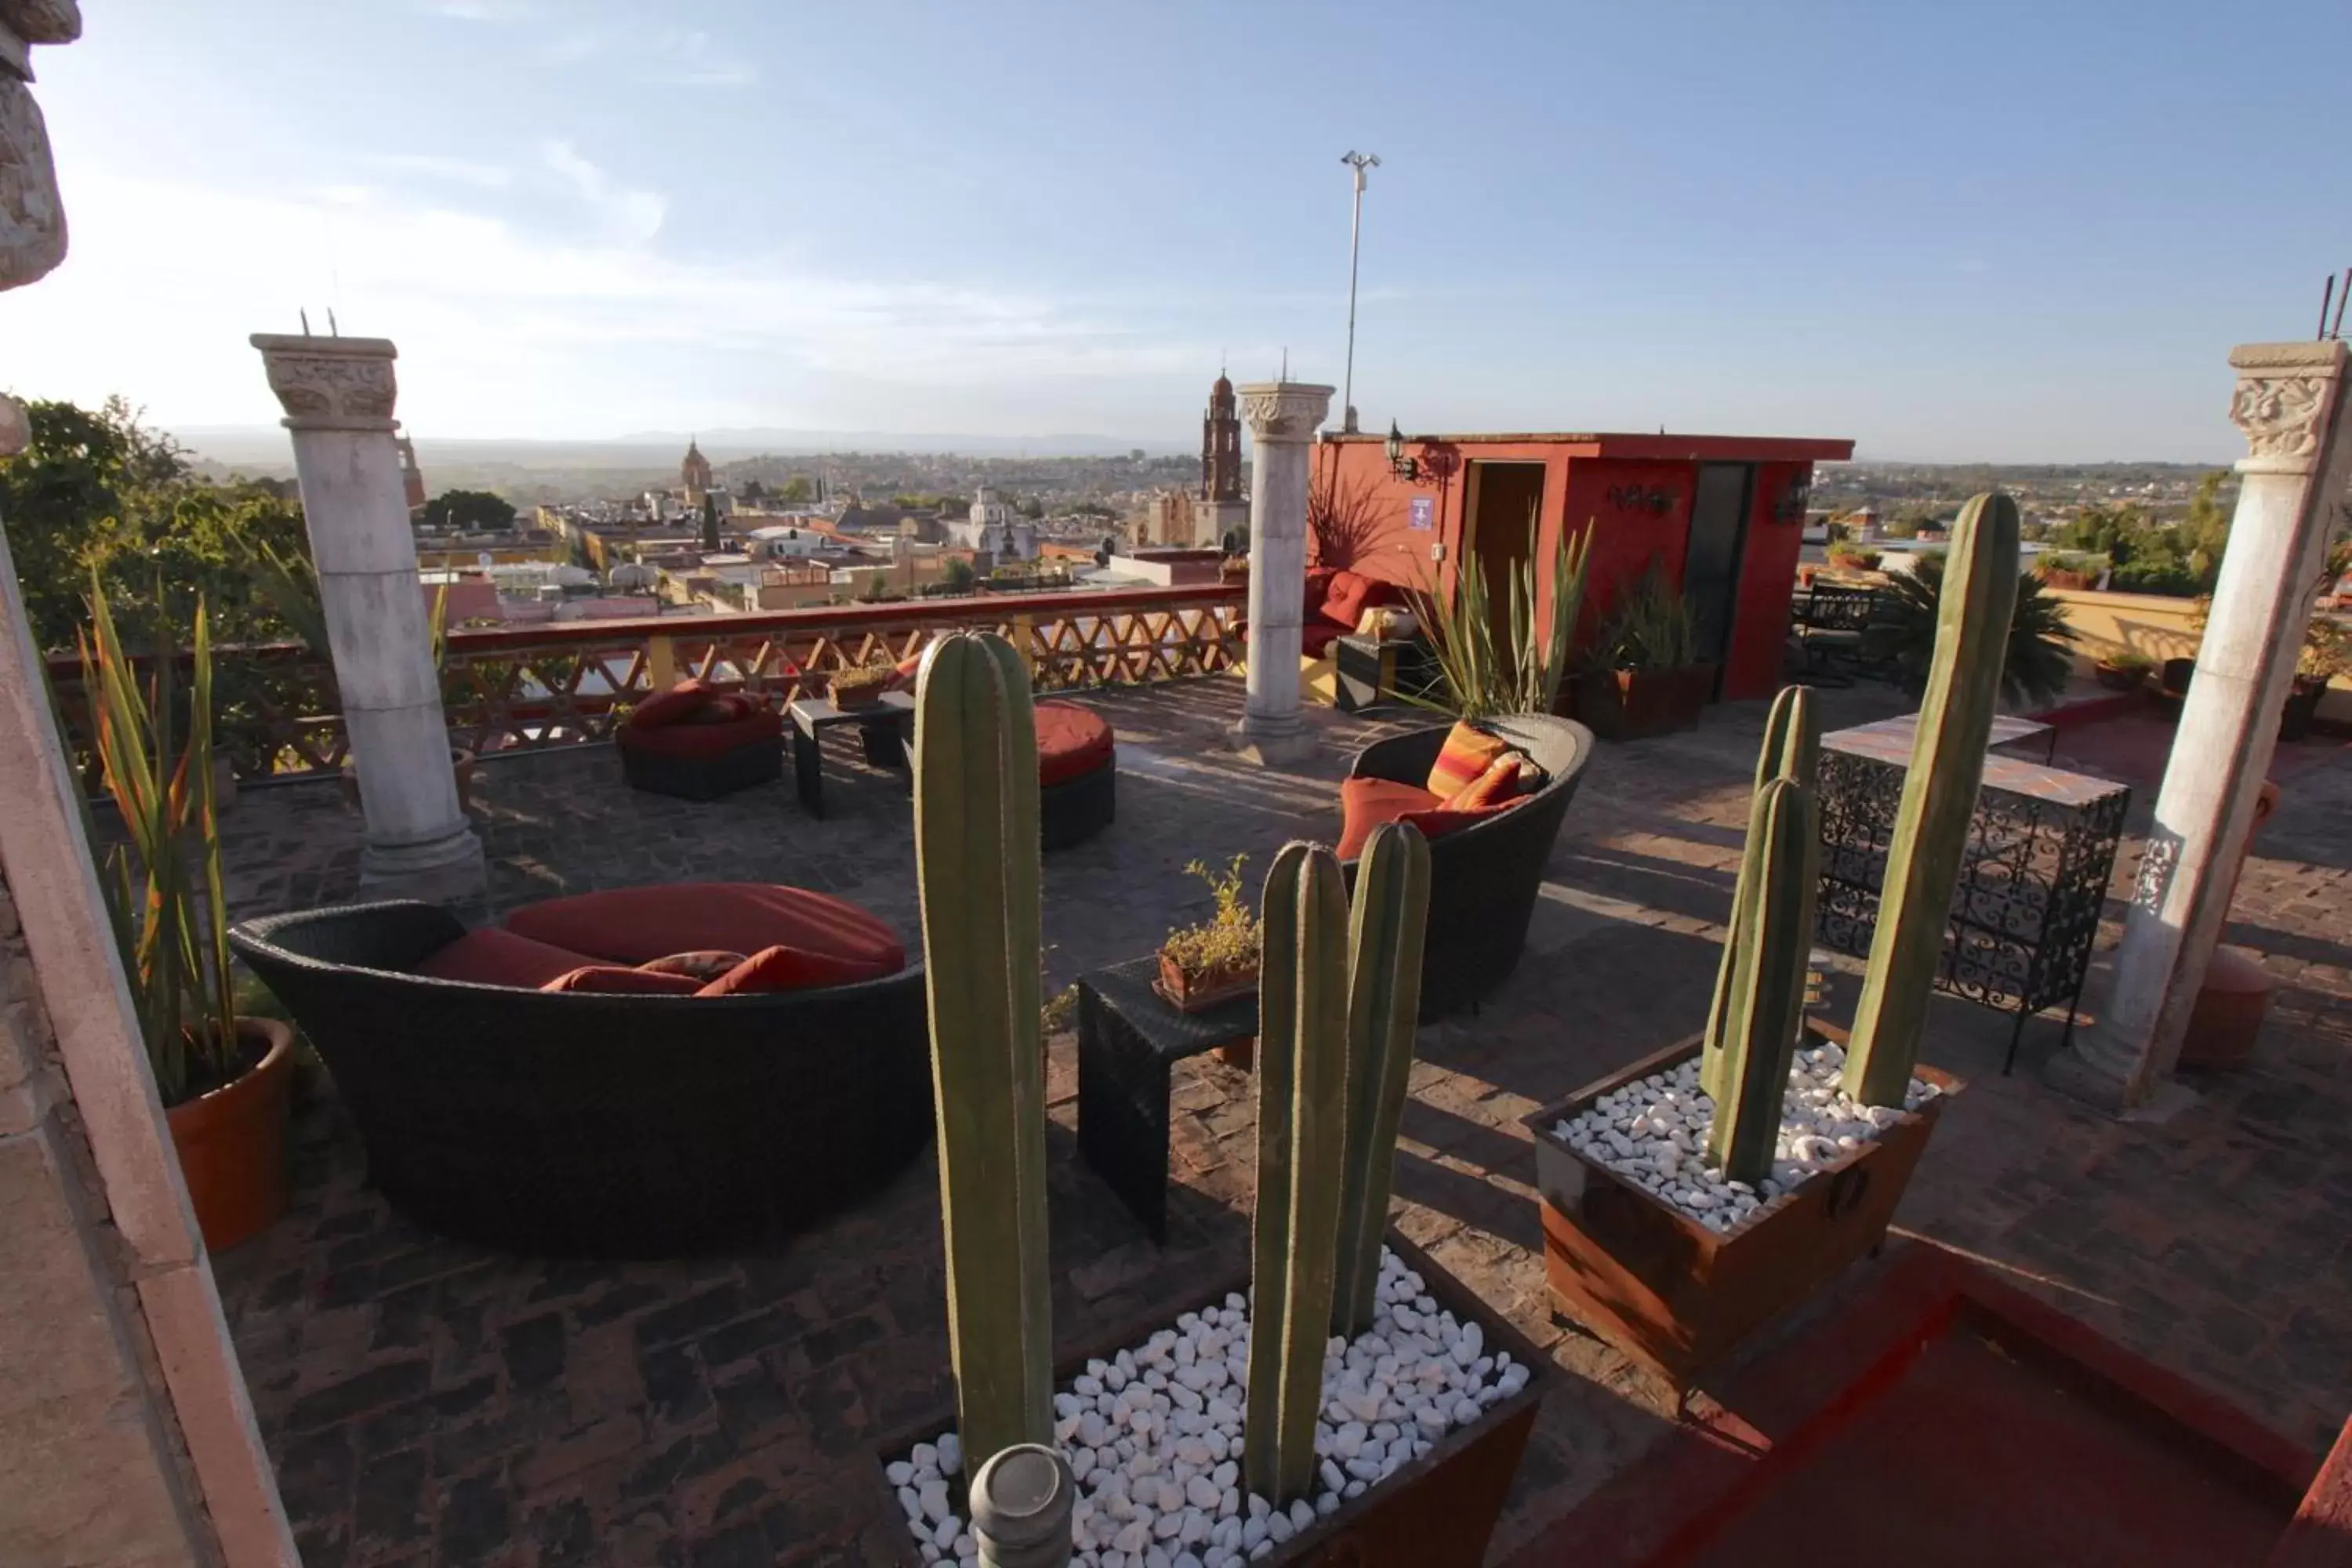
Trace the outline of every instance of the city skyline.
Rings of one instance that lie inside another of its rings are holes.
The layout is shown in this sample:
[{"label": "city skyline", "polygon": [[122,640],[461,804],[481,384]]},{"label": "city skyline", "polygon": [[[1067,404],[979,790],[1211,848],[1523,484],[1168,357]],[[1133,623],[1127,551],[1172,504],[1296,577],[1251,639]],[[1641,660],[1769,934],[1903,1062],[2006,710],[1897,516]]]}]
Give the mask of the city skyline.
[{"label": "city skyline", "polygon": [[[1381,153],[1367,198],[1356,397],[1366,429],[1655,429],[1855,437],[1860,457],[1888,461],[2219,460],[2234,455],[2222,352],[2232,341],[2308,336],[2323,273],[2350,258],[2341,170],[2270,155],[2281,112],[2327,136],[2352,116],[2315,83],[2211,70],[2238,43],[2225,20],[2183,5],[1900,17],[1819,5],[1773,13],[1488,10],[1435,20],[1401,9],[1100,17],[1040,4],[970,16],[893,11],[782,17],[746,5],[696,5],[655,26],[602,1],[432,0],[357,13],[264,3],[205,18],[128,0],[92,11],[84,43],[39,61],[74,248],[42,295],[0,300],[10,388],[24,396],[129,397],[166,427],[268,426],[273,412],[247,333],[327,324],[400,343],[404,416],[423,437],[614,441],[645,431],[774,428],[1184,446],[1213,371],[1339,382],[1345,346],[1349,145]],[[2266,25],[2318,37],[2326,8],[2291,5]]]}]

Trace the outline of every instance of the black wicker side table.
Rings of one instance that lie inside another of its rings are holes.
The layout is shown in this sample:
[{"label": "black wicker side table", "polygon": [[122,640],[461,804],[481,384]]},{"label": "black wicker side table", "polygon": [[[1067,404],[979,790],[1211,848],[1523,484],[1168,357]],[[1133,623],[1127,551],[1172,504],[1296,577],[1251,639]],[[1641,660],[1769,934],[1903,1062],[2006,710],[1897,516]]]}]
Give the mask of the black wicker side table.
[{"label": "black wicker side table", "polygon": [[873,704],[845,710],[824,699],[807,698],[792,702],[787,709],[797,797],[814,816],[823,818],[822,734],[826,729],[850,723],[859,729],[868,762],[877,766],[894,766],[914,724],[914,699],[909,693],[886,692]]},{"label": "black wicker side table", "polygon": [[1159,961],[1152,955],[1084,974],[1078,984],[1078,1145],[1081,1154],[1159,1241],[1165,1241],[1171,1065],[1178,1059],[1253,1041],[1258,1026],[1257,994],[1253,989],[1197,1013],[1182,1013],[1161,999],[1152,986]]}]

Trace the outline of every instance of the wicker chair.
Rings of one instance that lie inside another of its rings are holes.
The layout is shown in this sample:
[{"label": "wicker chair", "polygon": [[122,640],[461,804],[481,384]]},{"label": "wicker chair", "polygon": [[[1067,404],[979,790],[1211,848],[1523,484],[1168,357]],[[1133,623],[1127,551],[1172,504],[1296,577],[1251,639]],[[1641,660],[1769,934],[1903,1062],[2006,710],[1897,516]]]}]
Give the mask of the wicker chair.
[{"label": "wicker chair", "polygon": [[[1546,771],[1549,780],[1525,805],[1432,841],[1430,903],[1424,952],[1420,1016],[1425,1023],[1475,1004],[1506,980],[1519,962],[1548,859],[1595,742],[1591,731],[1575,721],[1538,715],[1514,715],[1482,721],[1486,728],[1507,738]],[[1377,742],[1356,755],[1349,774],[1420,785],[1427,777],[1451,726],[1440,726]],[[1345,867],[1351,892],[1356,863]]]},{"label": "wicker chair", "polygon": [[465,930],[445,909],[418,901],[392,901],[280,915],[234,927],[229,942],[289,1007],[324,1060],[365,1144],[372,1180],[396,1209],[431,1229],[502,1250],[559,1256],[662,1258],[774,1240],[808,1228],[881,1187],[919,1156],[932,1131],[924,976],[919,964],[881,980],[824,989],[730,997],[562,994],[437,980],[407,973]]}]

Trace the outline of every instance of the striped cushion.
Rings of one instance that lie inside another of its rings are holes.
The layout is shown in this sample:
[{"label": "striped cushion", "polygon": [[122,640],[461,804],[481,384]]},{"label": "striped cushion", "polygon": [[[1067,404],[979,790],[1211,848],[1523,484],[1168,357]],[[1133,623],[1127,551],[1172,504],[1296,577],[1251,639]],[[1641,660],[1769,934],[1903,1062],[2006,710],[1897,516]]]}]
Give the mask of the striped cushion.
[{"label": "striped cushion", "polygon": [[1507,741],[1474,728],[1468,721],[1459,721],[1453,728],[1426,781],[1426,789],[1446,801],[1479,778],[1509,748]]},{"label": "striped cushion", "polygon": [[1482,811],[1517,796],[1520,764],[1519,753],[1507,751],[1476,778],[1448,799],[1441,809],[1456,812]]}]

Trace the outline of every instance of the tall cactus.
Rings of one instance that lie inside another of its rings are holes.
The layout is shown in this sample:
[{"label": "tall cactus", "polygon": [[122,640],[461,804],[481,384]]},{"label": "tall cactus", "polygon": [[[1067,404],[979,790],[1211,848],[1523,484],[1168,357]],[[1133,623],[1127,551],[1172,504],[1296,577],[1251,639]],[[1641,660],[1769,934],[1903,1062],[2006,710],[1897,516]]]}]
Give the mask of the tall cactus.
[{"label": "tall cactus", "polygon": [[1733,1181],[1758,1183],[1770,1173],[1797,1035],[1801,1026],[1807,966],[1812,939],[1817,880],[1817,816],[1811,790],[1792,777],[1769,779],[1754,798],[1748,839],[1749,858],[1758,870],[1717,1068],[1720,1084],[1708,1140],[1708,1156]]},{"label": "tall cactus", "polygon": [[[1733,999],[1742,983],[1739,967],[1751,948],[1748,932],[1762,877],[1763,846],[1752,822],[1736,886],[1730,927],[1723,951],[1702,1049],[1701,1089],[1719,1102],[1726,1097],[1725,1048],[1732,1017]],[[1821,732],[1810,689],[1790,686],[1782,689],[1772,706],[1757,763],[1751,808],[1773,777],[1793,779],[1811,793],[1815,790]],[[1818,845],[1809,851],[1808,868],[1818,868]]]},{"label": "tall cactus", "polygon": [[1371,1327],[1398,1130],[1412,1058],[1429,897],[1430,851],[1420,831],[1405,825],[1386,825],[1375,830],[1360,859],[1349,924],[1347,1142],[1332,1332],[1351,1338]]},{"label": "tall cactus", "polygon": [[1845,1091],[1867,1105],[1903,1106],[1926,1022],[1929,994],[1941,957],[2001,680],[2018,586],[2020,516],[2011,498],[1998,491],[1971,499],[1958,518],[1943,585],[1934,657],[1881,889],[1875,930],[1844,1071]]},{"label": "tall cactus", "polygon": [[1019,1443],[1052,1444],[1051,1344],[1043,1070],[1040,1032],[1039,805],[1035,734],[1028,671],[1008,644],[993,634],[955,634],[937,639],[924,656],[916,693],[915,834],[927,975],[952,1360],[958,1388],[960,1436],[973,1466]]},{"label": "tall cactus", "polygon": [[1429,848],[1417,828],[1393,824],[1376,830],[1362,858],[1351,910],[1336,858],[1323,847],[1293,843],[1276,858],[1265,890],[1259,1052],[1259,1162],[1254,1240],[1254,1300],[1244,1458],[1250,1490],[1285,1501],[1313,1492],[1317,1460],[1313,1446],[1327,1338],[1370,1326],[1397,1136],[1412,1057],[1428,901]]},{"label": "tall cactus", "polygon": [[1347,960],[1344,880],[1334,855],[1323,847],[1293,842],[1276,855],[1264,893],[1259,1047],[1259,1163],[1254,1225],[1254,1285],[1244,1469],[1251,1491],[1278,1501],[1311,1491],[1317,1461],[1314,1446],[1325,1346],[1330,1326],[1347,1128]]}]

